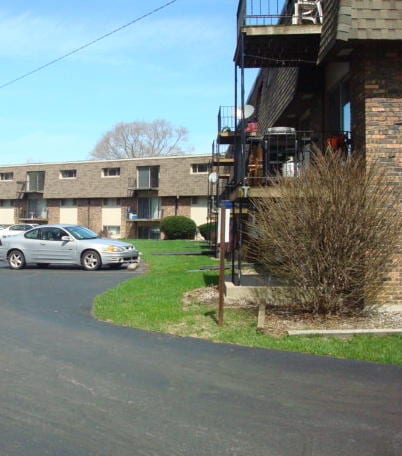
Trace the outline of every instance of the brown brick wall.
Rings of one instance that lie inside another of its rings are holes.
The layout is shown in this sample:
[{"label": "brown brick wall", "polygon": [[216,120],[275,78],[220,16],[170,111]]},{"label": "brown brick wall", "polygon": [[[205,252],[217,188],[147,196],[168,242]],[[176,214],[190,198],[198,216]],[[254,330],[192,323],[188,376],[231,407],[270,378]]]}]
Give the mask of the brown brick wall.
[{"label": "brown brick wall", "polygon": [[165,197],[163,198],[162,199],[162,209],[163,217],[172,216],[177,215],[175,214],[176,208],[176,197]]},{"label": "brown brick wall", "polygon": [[86,224],[89,228],[98,233],[102,231],[102,199],[90,199],[89,202],[89,207],[87,207],[87,215],[88,223]]},{"label": "brown brick wall", "polygon": [[48,212],[48,223],[51,224],[55,223],[59,223],[60,219],[60,200],[52,199],[46,201]]},{"label": "brown brick wall", "polygon": [[191,216],[191,197],[181,197],[179,201],[178,215],[189,217]]},{"label": "brown brick wall", "polygon": [[180,197],[177,201],[177,215],[176,212],[176,197],[163,197],[162,200],[163,217],[178,215],[190,217],[191,213],[191,197]]},{"label": "brown brick wall", "polygon": [[[352,60],[351,69],[351,81],[353,134],[355,150],[364,154],[368,160],[379,160],[388,170],[388,179],[400,196],[402,191],[402,125],[396,125],[402,121],[402,56],[398,47],[391,43],[387,44],[383,43],[360,48]],[[386,279],[386,288],[381,298],[382,302],[402,304],[402,234],[400,244],[391,264]],[[402,218],[402,195],[399,209]]]}]

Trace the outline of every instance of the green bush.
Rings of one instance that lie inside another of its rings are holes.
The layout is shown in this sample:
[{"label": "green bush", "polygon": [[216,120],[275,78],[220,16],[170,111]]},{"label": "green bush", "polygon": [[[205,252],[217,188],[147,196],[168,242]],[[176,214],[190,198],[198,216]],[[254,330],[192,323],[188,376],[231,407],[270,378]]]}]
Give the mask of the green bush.
[{"label": "green bush", "polygon": [[216,234],[216,230],[217,226],[216,222],[210,222],[203,224],[198,227],[200,234],[207,240],[215,240]]},{"label": "green bush", "polygon": [[168,216],[161,221],[160,229],[165,235],[165,239],[193,239],[195,235],[196,231],[196,226],[195,222],[191,219],[187,217],[183,216]]}]

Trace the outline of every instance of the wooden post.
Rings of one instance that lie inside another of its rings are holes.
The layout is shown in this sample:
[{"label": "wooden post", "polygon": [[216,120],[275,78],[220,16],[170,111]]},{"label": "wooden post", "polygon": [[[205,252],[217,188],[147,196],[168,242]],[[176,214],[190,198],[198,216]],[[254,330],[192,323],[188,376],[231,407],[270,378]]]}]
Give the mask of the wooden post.
[{"label": "wooden post", "polygon": [[218,325],[221,326],[223,325],[224,303],[224,293],[225,271],[225,207],[221,207],[220,212],[220,263],[219,286],[219,298],[218,321]]}]

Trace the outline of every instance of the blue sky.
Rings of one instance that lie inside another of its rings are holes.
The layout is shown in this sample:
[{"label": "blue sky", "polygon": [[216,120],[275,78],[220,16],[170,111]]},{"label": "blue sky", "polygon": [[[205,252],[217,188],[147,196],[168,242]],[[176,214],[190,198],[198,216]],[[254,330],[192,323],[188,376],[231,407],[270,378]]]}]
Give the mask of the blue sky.
[{"label": "blue sky", "polygon": [[[176,125],[185,127],[189,130],[188,146],[193,148],[191,153],[210,153],[212,142],[216,135],[216,117],[219,105],[234,105],[234,70],[233,57],[236,41],[236,20],[237,0],[178,0],[169,7],[41,71],[0,90],[0,164],[78,160],[85,160],[103,133],[119,122],[164,118]],[[20,76],[164,4],[168,0],[150,0],[146,2],[131,0],[73,0],[67,1],[33,0],[3,0],[0,4],[0,85]]]}]

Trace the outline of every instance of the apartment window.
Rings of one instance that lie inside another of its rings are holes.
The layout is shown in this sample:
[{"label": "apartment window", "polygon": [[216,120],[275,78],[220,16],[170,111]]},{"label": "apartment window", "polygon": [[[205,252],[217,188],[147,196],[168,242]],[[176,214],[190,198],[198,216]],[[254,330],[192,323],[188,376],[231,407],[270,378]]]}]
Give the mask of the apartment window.
[{"label": "apartment window", "polygon": [[13,200],[0,200],[0,207],[9,208],[14,207],[15,201]]},{"label": "apartment window", "polygon": [[207,163],[204,163],[200,164],[192,164],[191,167],[191,172],[194,174],[199,174],[197,173],[204,174],[208,173],[208,165]]},{"label": "apartment window", "polygon": [[349,80],[347,79],[340,82],[328,95],[328,105],[329,107],[327,117],[328,130],[331,132],[347,131],[351,131],[351,113]]},{"label": "apartment window", "polygon": [[103,199],[103,206],[106,207],[119,207],[121,206],[121,202],[120,198],[107,198]]},{"label": "apartment window", "polygon": [[160,202],[160,198],[156,197],[151,197],[147,198],[138,198],[138,218],[143,219],[158,219],[161,217]]},{"label": "apartment window", "polygon": [[4,172],[0,173],[0,181],[12,181],[13,179],[13,172]]},{"label": "apartment window", "polygon": [[60,200],[60,206],[63,207],[76,207],[77,205],[77,200],[75,199],[64,199]]},{"label": "apartment window", "polygon": [[120,175],[120,168],[118,167],[114,167],[116,168],[103,168],[102,171],[102,177],[119,177]]},{"label": "apartment window", "polygon": [[115,236],[120,235],[120,226],[114,225],[103,225],[103,231],[108,234],[106,235]]},{"label": "apartment window", "polygon": [[70,169],[66,170],[60,170],[60,176],[59,174],[60,179],[72,179],[76,178],[77,174],[77,170],[73,169]]},{"label": "apartment window", "polygon": [[160,238],[160,228],[157,226],[139,226],[138,229],[138,238],[141,239],[148,239],[159,240]]},{"label": "apartment window", "polygon": [[43,192],[44,190],[45,176],[45,171],[35,171],[31,172],[27,172],[27,191],[32,192]]},{"label": "apartment window", "polygon": [[151,188],[159,188],[159,166],[150,166],[146,167],[137,167],[137,174],[138,188],[148,189]]}]

